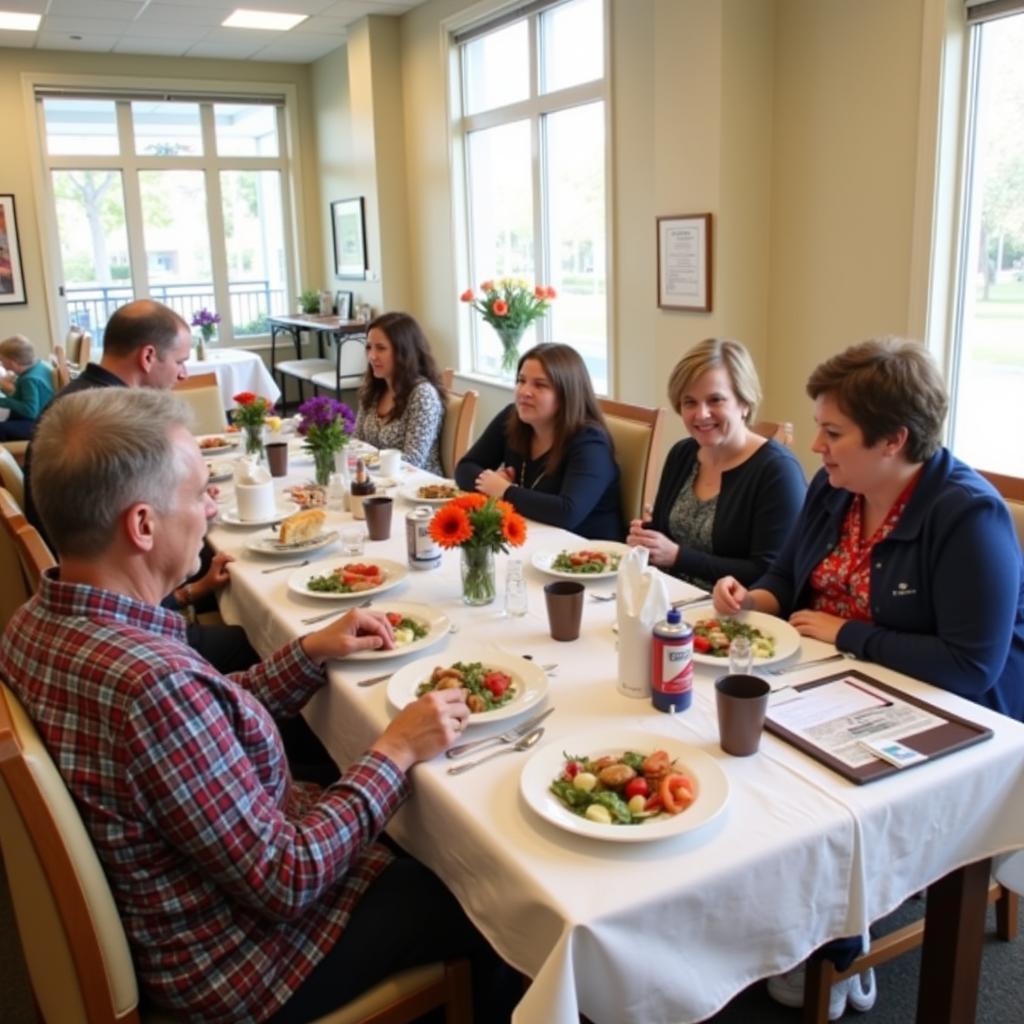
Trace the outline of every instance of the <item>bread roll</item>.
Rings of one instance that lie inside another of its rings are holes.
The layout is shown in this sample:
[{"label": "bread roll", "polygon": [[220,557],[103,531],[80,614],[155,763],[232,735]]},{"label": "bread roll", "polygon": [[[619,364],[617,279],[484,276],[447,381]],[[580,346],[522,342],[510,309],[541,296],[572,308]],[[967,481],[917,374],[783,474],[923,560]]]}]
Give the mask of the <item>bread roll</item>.
[{"label": "bread roll", "polygon": [[279,539],[280,544],[292,544],[313,540],[322,534],[326,518],[326,512],[320,508],[309,508],[298,512],[287,518],[280,524]]}]

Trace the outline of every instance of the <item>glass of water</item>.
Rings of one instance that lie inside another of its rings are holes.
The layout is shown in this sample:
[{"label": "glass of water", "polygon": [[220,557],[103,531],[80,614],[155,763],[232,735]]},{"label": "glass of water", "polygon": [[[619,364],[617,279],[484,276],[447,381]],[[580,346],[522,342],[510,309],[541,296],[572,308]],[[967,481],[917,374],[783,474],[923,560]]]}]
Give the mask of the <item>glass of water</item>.
[{"label": "glass of water", "polygon": [[520,617],[526,615],[528,608],[528,601],[526,583],[523,574],[523,563],[521,559],[510,558],[506,564],[505,587],[505,614],[514,617]]},{"label": "glass of water", "polygon": [[750,641],[747,637],[737,636],[731,642],[729,648],[729,671],[731,675],[750,675],[753,668],[753,653]]}]

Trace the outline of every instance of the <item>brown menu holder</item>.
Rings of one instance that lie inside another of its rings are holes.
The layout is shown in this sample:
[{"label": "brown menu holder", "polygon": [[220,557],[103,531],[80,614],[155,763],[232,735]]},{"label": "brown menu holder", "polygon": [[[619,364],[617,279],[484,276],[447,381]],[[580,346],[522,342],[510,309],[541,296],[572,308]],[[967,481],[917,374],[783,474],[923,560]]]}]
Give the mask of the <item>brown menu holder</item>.
[{"label": "brown menu holder", "polygon": [[[822,678],[796,684],[793,689],[803,691],[846,678],[859,679],[905,703],[921,708],[946,721],[942,724],[918,733],[900,738],[900,742],[932,759],[942,756],[991,738],[993,734],[991,729],[961,717],[913,696],[857,670],[849,670]],[[878,758],[855,769],[831,755],[808,739],[795,733],[772,720],[770,705],[764,729],[783,739],[855,784],[863,784],[926,764],[928,760],[900,768]]]}]

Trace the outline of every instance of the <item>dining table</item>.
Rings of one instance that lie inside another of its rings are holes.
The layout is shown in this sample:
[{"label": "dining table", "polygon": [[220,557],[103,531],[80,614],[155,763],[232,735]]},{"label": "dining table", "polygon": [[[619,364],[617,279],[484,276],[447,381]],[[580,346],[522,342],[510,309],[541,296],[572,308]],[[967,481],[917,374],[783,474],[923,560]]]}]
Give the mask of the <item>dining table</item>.
[{"label": "dining table", "polygon": [[193,355],[185,365],[190,375],[212,372],[216,375],[221,398],[225,411],[235,408],[234,395],[243,392],[250,392],[268,398],[273,405],[281,396],[281,391],[269,370],[257,352],[239,348],[210,346],[206,351],[206,358],[202,360]]},{"label": "dining table", "polygon": [[[463,601],[458,550],[445,552],[437,569],[406,572],[393,588],[373,596],[374,609],[413,602],[443,616],[447,626],[427,650],[336,661],[329,666],[327,683],[303,709],[306,719],[340,765],[358,756],[386,726],[402,699],[392,682],[461,660],[516,659],[538,683],[534,703],[517,718],[469,725],[463,739],[490,737],[543,708],[553,708],[536,748],[500,755],[461,775],[448,774],[453,763],[442,754],[411,769],[412,795],[387,830],[398,843],[438,874],[497,952],[531,980],[513,1017],[517,1024],[578,1024],[581,1013],[595,1024],[689,1023],[708,1019],[749,984],[794,967],[829,939],[866,934],[870,925],[922,889],[929,891],[917,1020],[923,1024],[974,1019],[990,858],[1024,847],[1024,725],[930,685],[878,665],[857,662],[865,674],[993,731],[986,741],[864,785],[855,785],[779,737],[765,733],[754,756],[730,757],[719,746],[713,682],[722,669],[696,665],[691,707],[670,715],[618,690],[617,608],[614,576],[587,581],[580,636],[569,643],[550,638],[544,596],[552,554],[584,548],[588,542],[568,531],[530,521],[524,546],[498,556],[498,595],[494,603],[472,607]],[[629,842],[573,831],[550,810],[546,784],[537,785],[537,766],[615,745],[622,736],[653,750],[679,748],[726,780],[714,812],[691,828],[684,823],[659,838]],[[369,542],[359,558],[344,557],[336,543],[297,557],[273,557],[253,549],[268,528],[213,524],[210,542],[235,556],[219,605],[226,621],[242,624],[261,655],[316,627],[303,620],[358,603],[306,595],[296,581],[349,561],[406,563],[406,514],[419,505],[416,488],[434,478],[405,464],[385,492],[394,497],[390,538]],[[803,637],[784,674],[770,677],[775,689],[835,673],[836,664],[798,666],[836,652],[827,644]],[[526,614],[506,616],[500,591],[506,562],[521,559],[527,592]],[[295,447],[281,488],[311,478],[312,462]],[[673,600],[700,596],[698,589],[666,574],[665,591]],[[328,506],[328,527],[338,529],[352,521],[347,511]],[[233,503],[229,483],[220,497],[226,509]],[[384,675],[377,686],[359,683]]]}]

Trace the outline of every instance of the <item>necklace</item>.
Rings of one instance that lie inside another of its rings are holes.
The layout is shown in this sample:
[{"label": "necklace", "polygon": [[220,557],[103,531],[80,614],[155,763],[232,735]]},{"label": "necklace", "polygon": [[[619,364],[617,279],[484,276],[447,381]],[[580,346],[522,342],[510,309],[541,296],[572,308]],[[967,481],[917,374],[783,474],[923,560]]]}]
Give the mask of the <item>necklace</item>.
[{"label": "necklace", "polygon": [[524,458],[522,463],[520,475],[521,484],[524,488],[531,489],[535,488],[539,481],[545,476],[546,468],[541,468],[537,475],[533,479],[532,483],[528,483],[526,477],[527,460]]}]

